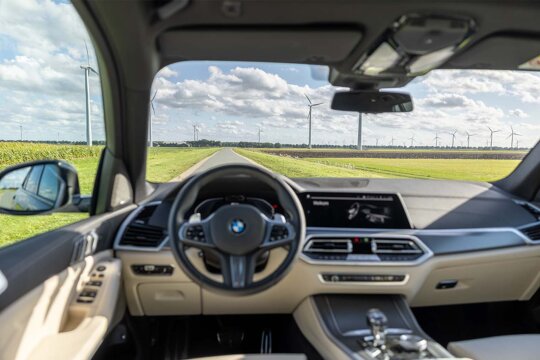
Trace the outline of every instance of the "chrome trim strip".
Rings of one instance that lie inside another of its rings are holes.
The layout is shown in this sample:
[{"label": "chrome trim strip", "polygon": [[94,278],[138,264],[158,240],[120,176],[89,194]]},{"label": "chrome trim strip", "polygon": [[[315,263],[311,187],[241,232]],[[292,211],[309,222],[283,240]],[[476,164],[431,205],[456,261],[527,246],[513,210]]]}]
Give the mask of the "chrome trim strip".
[{"label": "chrome trim strip", "polygon": [[[518,230],[535,225],[540,225],[540,221],[521,226],[517,228],[508,227],[492,228],[470,228],[448,229],[365,229],[360,231],[368,236],[378,235],[385,236],[388,234],[411,236],[432,235],[462,235],[468,233],[475,233],[506,232],[512,232],[522,238],[526,244],[532,245],[536,245],[540,244],[538,241],[533,241]],[[356,230],[349,228],[337,228],[315,227],[308,227],[307,232],[313,231],[318,232],[330,233],[334,236],[346,234]]]},{"label": "chrome trim strip", "polygon": [[[410,274],[405,274],[404,280],[398,282],[396,281],[325,281],[322,273],[318,273],[318,277],[321,283],[326,284],[333,284],[342,286],[347,285],[364,285],[387,286],[399,286],[406,285],[410,278]],[[365,273],[354,273],[354,275],[362,275]],[[342,265],[346,265],[345,261]],[[344,274],[342,273],[336,273],[337,274]],[[327,274],[329,273],[324,273]]]},{"label": "chrome trim strip", "polygon": [[0,295],[6,290],[8,286],[8,282],[1,270],[0,272]]},{"label": "chrome trim strip", "polygon": [[[348,337],[363,337],[372,335],[372,333],[370,329],[358,329],[356,330],[351,330],[344,333],[341,335]],[[399,328],[387,328],[386,330],[386,334],[389,335],[413,334],[413,331],[409,329]]]},{"label": "chrome trim strip", "polygon": [[144,203],[139,205],[124,221],[121,225],[119,229],[115,238],[114,245],[114,250],[136,251],[145,252],[156,252],[161,251],[164,246],[169,242],[169,236],[165,237],[163,241],[156,247],[141,247],[130,245],[121,245],[120,242],[125,232],[127,227],[136,217],[139,213],[143,211],[145,207],[149,206],[160,205],[163,201],[153,201],[155,202]]},{"label": "chrome trim strip", "polygon": [[309,234],[306,237],[306,242],[313,238],[327,237],[334,238],[337,236],[352,237],[369,237],[374,238],[378,236],[383,239],[409,240],[414,242],[424,253],[424,254],[414,261],[364,261],[346,260],[342,261],[336,260],[318,260],[309,258],[301,249],[300,258],[304,261],[310,264],[323,265],[338,265],[343,266],[352,265],[375,266],[412,266],[421,264],[434,255],[432,251],[419,239],[415,236],[406,234],[387,233],[383,234],[377,234],[362,232],[354,232],[350,228],[348,233],[340,233],[332,232],[329,228],[327,233]]}]

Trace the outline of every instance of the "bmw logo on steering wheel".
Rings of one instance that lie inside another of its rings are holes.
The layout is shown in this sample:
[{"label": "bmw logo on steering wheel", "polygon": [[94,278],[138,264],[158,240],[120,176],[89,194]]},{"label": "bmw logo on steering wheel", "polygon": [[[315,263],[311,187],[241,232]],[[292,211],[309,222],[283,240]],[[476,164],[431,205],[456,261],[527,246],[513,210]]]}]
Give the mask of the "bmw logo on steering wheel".
[{"label": "bmw logo on steering wheel", "polygon": [[244,221],[237,219],[233,219],[235,220],[232,220],[229,226],[229,229],[232,233],[236,234],[240,234],[244,232],[246,228],[246,223],[245,225]]}]

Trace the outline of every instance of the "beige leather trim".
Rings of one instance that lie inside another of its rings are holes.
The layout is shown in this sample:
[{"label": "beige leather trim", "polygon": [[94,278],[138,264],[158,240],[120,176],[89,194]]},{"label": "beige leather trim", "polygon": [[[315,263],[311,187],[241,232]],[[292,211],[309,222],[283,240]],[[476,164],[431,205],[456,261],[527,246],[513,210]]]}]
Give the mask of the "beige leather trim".
[{"label": "beige leather trim", "polygon": [[[0,323],[14,325],[0,327],[0,358],[21,360],[32,359],[52,359],[56,360],[89,359],[98,348],[111,322],[115,309],[120,290],[121,276],[120,260],[112,258],[112,251],[107,251],[90,257],[81,262],[52,277],[14,303],[0,314]],[[98,293],[92,304],[76,303],[78,295],[83,288],[88,289],[87,281],[99,279],[103,282],[102,286],[94,288]],[[93,271],[96,265],[106,265],[106,270],[101,278]]]},{"label": "beige leather trim", "polygon": [[332,341],[330,333],[326,329],[319,315],[312,298],[306,298],[293,313],[294,318],[302,333],[306,338],[317,350],[324,359],[347,360],[352,359],[337,343],[337,341]]},{"label": "beige leather trim", "polygon": [[463,341],[457,342],[453,342],[448,345],[448,350],[456,356],[467,357],[477,360],[506,360],[510,359],[529,360],[538,360],[540,351],[540,334],[524,334],[522,335],[516,335],[500,336]]},{"label": "beige leather trim", "polygon": [[[202,312],[208,314],[291,313],[303,300],[312,295],[325,293],[370,294],[403,294],[411,306],[422,306],[512,300],[528,300],[540,286],[540,246],[524,246],[498,250],[441,256],[436,256],[417,266],[320,265],[309,264],[300,259],[296,260],[287,276],[271,288],[255,295],[233,297],[201,289]],[[169,284],[191,282],[178,266],[169,250],[158,252],[140,252],[118,251],[118,256],[123,262],[127,299],[130,312],[134,315],[144,315],[137,291],[137,285],[145,283]],[[408,275],[407,281],[400,283],[324,283],[320,277],[320,273],[385,274],[395,274]],[[169,264],[175,267],[174,276],[137,276],[129,268],[131,264]],[[454,279],[460,281],[455,289],[436,290],[435,286],[440,280]]]}]

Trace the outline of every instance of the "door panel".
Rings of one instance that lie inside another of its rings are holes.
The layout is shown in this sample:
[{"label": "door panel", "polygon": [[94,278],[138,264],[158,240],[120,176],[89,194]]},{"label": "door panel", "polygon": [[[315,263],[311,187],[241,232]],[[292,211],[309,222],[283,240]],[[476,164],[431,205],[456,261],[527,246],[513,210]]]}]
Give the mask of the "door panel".
[{"label": "door panel", "polygon": [[[60,273],[73,264],[81,260],[87,255],[99,251],[112,248],[115,234],[121,223],[136,206],[133,205],[111,213],[95,216],[50,232],[44,233],[31,238],[0,249],[0,270],[6,278],[7,286],[0,294],[0,312],[25,294],[38,286],[52,276]],[[88,236],[92,237],[92,245],[88,244]]]},{"label": "door panel", "polygon": [[[7,326],[0,326],[0,359],[87,359],[91,357],[118,317],[116,311],[124,311],[125,305],[121,291],[121,261],[114,258],[111,248],[114,237],[120,224],[135,207],[131,206],[115,212],[96,216],[0,249],[0,272],[5,276],[7,285],[0,293],[0,323]],[[95,297],[88,296],[81,298],[81,292],[96,291]]]},{"label": "door panel", "polygon": [[[121,269],[120,260],[114,258],[111,249],[90,256],[53,276],[8,307],[0,315],[0,323],[15,325],[0,327],[0,358],[20,360],[27,359],[89,359],[98,348],[112,323],[120,295],[121,283]],[[90,292],[95,292],[95,297],[82,297]]]}]

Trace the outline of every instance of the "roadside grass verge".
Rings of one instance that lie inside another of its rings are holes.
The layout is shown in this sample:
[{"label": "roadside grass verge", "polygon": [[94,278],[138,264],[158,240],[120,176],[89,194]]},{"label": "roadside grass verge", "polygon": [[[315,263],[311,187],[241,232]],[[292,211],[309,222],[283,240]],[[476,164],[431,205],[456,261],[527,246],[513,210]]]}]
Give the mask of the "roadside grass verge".
[{"label": "roadside grass verge", "polygon": [[276,172],[289,177],[364,177],[377,178],[388,177],[383,174],[379,174],[368,171],[353,169],[355,168],[347,168],[343,166],[337,166],[315,162],[283,156],[279,156],[266,154],[257,151],[235,148],[234,151],[241,155],[246,157]]}]

